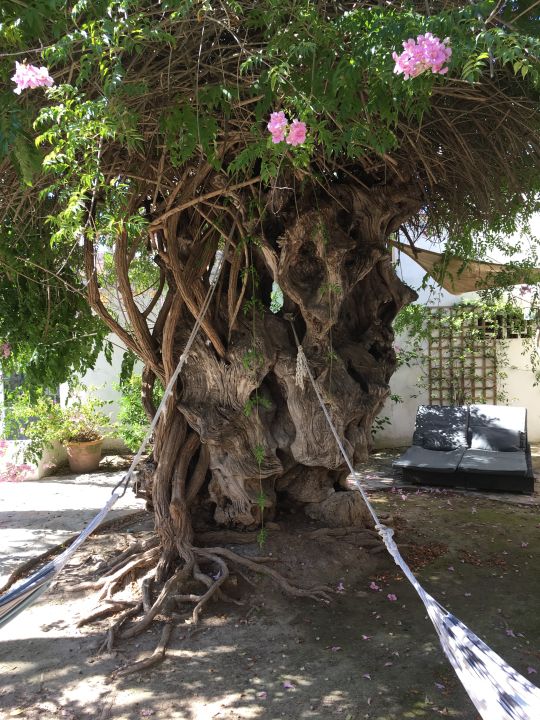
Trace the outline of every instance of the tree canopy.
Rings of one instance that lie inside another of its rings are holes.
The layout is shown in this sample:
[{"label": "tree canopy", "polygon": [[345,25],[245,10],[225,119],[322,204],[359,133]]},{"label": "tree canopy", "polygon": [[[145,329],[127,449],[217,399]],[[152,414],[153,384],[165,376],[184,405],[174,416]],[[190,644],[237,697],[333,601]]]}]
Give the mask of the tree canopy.
[{"label": "tree canopy", "polygon": [[[89,364],[104,340],[97,319],[143,362],[142,393],[147,415],[155,414],[152,390],[170,379],[194,322],[205,305],[212,259],[219,248],[224,254],[223,270],[201,329],[155,433],[153,455],[141,476],[156,519],[157,540],[133,564],[141,572],[156,563],[155,578],[165,586],[143,619],[123,634],[129,638],[146,628],[172,587],[178,602],[195,602],[192,621],[227,576],[226,560],[253,569],[257,564],[230,551],[200,547],[194,527],[214,523],[258,530],[260,543],[279,503],[299,503],[311,518],[343,527],[369,523],[359,495],[346,490],[346,468],[312,390],[296,382],[297,350],[291,318],[326,407],[353,463],[367,459],[372,423],[389,393],[388,382],[397,365],[392,324],[397,312],[417,296],[396,275],[389,247],[396,232],[416,225],[444,236],[453,252],[464,259],[477,256],[538,209],[540,139],[538,2],[330,2],[307,0],[78,0],[9,0],[0,7],[0,74],[5,85],[0,102],[0,239],[1,293],[15,309],[0,321],[3,366],[24,366],[32,345],[50,368],[44,381]],[[201,595],[178,595],[178,588],[191,578],[205,587]],[[27,333],[15,312],[18,306],[35,319]],[[297,591],[281,582],[293,594],[320,598],[320,591]],[[11,292],[24,276],[32,291]],[[62,352],[48,351],[63,339]]]},{"label": "tree canopy", "polygon": [[[168,214],[179,212],[177,199],[190,203],[209,193],[231,203],[235,189],[251,186],[279,194],[281,186],[330,188],[346,180],[368,193],[374,186],[401,187],[402,203],[414,202],[431,229],[447,231],[455,253],[474,254],[473,234],[485,230],[511,231],[517,217],[536,209],[538,186],[538,10],[532,2],[431,2],[345,3],[278,0],[263,2],[225,2],[125,0],[68,3],[63,0],[6,2],[0,8],[1,75],[4,87],[1,96],[0,127],[2,250],[3,306],[12,308],[11,279],[27,275],[43,281],[43,272],[69,293],[82,263],[76,237],[87,221],[89,196],[96,190],[100,208],[91,225],[101,244],[110,244],[122,225],[132,238],[160,228]],[[406,39],[428,31],[449,41],[453,53],[446,76],[426,72],[410,81],[395,73],[393,55]],[[266,126],[270,112],[279,110],[306,123],[308,140],[299,147],[272,145]],[[56,84],[49,91],[27,90],[17,97],[11,81],[15,60],[48,66]],[[33,302],[23,288],[19,316],[60,305],[46,300],[52,285],[46,282]],[[17,348],[24,335],[11,312],[5,313],[0,336]],[[39,260],[43,247],[45,255],[61,259],[44,270]],[[84,309],[79,309],[83,336],[90,335]],[[22,268],[13,268],[13,254],[26,259]],[[59,284],[58,268],[71,275]]]}]

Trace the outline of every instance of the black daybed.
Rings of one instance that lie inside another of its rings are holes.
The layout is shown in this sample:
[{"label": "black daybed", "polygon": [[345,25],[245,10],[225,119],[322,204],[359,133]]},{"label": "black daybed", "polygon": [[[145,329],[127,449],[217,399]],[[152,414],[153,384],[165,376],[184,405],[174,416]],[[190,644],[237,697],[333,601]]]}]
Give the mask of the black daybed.
[{"label": "black daybed", "polygon": [[534,489],[534,476],[532,470],[530,448],[527,439],[527,417],[525,408],[491,405],[459,406],[420,406],[417,413],[413,444],[393,465],[402,469],[405,479],[422,484],[502,491],[511,491],[532,493]]}]

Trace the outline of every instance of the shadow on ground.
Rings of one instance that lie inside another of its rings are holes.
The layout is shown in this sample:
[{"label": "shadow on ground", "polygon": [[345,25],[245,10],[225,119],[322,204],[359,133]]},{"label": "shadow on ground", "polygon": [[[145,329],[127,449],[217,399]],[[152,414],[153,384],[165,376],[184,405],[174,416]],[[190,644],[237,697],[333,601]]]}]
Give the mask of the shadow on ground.
[{"label": "shadow on ground", "polygon": [[[136,720],[147,717],[163,720],[264,720],[326,718],[381,720],[452,718],[459,720],[477,720],[477,714],[439,647],[437,637],[415,592],[385,554],[371,555],[350,540],[306,540],[295,517],[279,518],[281,530],[272,532],[265,550],[281,561],[276,566],[293,579],[325,581],[337,589],[329,606],[285,597],[269,582],[250,576],[254,589],[240,579],[239,588],[246,604],[241,607],[216,603],[208,609],[195,636],[187,639],[189,626],[176,627],[165,663],[144,674],[115,679],[113,672],[152,651],[159,636],[159,624],[135,640],[120,645],[113,654],[96,655],[108,622],[78,629],[75,622],[95,605],[91,593],[70,593],[70,589],[117,546],[119,552],[134,538],[146,534],[140,528],[94,537],[76,557],[47,596],[0,631],[1,719],[48,720],[58,717],[74,720]],[[460,618],[508,662],[537,685],[540,672],[538,597],[540,593],[540,561],[539,516],[537,507],[516,505],[464,493],[423,491],[401,487],[398,479],[393,490],[370,492],[377,511],[390,517],[398,530],[399,545],[426,589]],[[245,545],[243,551],[253,554],[258,548]]]}]

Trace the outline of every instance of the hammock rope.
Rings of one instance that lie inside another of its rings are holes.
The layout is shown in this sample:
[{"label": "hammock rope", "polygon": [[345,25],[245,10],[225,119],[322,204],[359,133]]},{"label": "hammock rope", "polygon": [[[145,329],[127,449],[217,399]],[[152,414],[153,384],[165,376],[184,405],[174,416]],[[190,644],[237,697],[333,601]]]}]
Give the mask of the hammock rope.
[{"label": "hammock rope", "polygon": [[355,470],[324,402],[321,392],[309,366],[294,325],[294,319],[288,316],[297,347],[297,377],[308,378],[341,453],[350,471],[356,487],[360,493],[372,517],[387,550],[416,591],[422,601],[435,628],[444,652],[462,684],[483,720],[540,720],[540,690],[510,666],[483,642],[479,637],[424,590],[403,558],[393,538],[394,531],[380,521]]},{"label": "hammock rope", "polygon": [[[442,649],[483,720],[540,720],[540,690],[510,666],[466,626],[423,589],[402,556],[393,538],[394,531],[380,521],[355,470],[329,413],[318,385],[311,371],[294,325],[294,318],[284,315],[290,321],[297,349],[296,380],[302,388],[305,378],[309,380],[334,438],[387,550],[417,592],[425,607],[438,635]],[[99,525],[118,499],[124,495],[137,465],[164,409],[197,335],[214,293],[229,243],[224,251],[218,250],[209,278],[210,286],[189,338],[175,370],[168,383],[149,429],[127,472],[113,490],[108,502],[64,552],[15,588],[0,597],[0,627],[8,622],[36,600],[49,586],[77,549]]]},{"label": "hammock rope", "polygon": [[190,351],[199,331],[214,294],[230,242],[230,237],[223,250],[218,249],[209,277],[209,288],[184,349],[164,391],[163,396],[145,436],[126,473],[113,489],[110,497],[105,505],[83,530],[66,550],[26,580],[0,597],[0,627],[6,624],[23,610],[38,599],[50,585],[79,547],[99,525],[119,498],[123,497],[130,483],[137,466],[173,391],[178,377],[188,357]]}]

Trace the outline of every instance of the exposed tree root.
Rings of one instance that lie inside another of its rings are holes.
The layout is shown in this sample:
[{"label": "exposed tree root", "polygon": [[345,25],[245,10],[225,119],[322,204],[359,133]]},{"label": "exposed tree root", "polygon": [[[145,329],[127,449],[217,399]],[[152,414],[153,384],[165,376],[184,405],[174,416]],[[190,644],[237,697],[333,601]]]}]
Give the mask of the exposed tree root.
[{"label": "exposed tree root", "polygon": [[[249,559],[225,548],[216,547],[214,548],[208,548],[205,550],[213,555],[226,557],[232,562],[248,568],[257,573],[267,575],[277,582],[280,587],[288,594],[298,597],[308,597],[315,600],[329,603],[330,599],[329,593],[334,592],[329,586],[318,586],[308,589],[299,588],[289,583],[284,576],[275,570],[261,563],[259,558],[253,559]],[[200,553],[200,548],[195,550]]]},{"label": "exposed tree root", "polygon": [[78,628],[96,621],[104,619],[125,609],[134,607],[137,603],[131,601],[109,600],[110,605],[108,607],[100,608],[85,616],[76,623]]},{"label": "exposed tree root", "polygon": [[113,647],[117,637],[118,632],[124,623],[129,619],[137,614],[142,609],[142,602],[134,604],[132,608],[125,610],[122,614],[108,630],[105,639],[96,652],[100,654],[104,652],[112,652]]},{"label": "exposed tree root", "polygon": [[[6,592],[20,579],[29,575],[32,570],[39,566],[53,556],[61,552],[69,547],[79,535],[77,532],[62,542],[54,546],[37,556],[32,558],[18,566],[11,574],[0,590],[0,595]],[[91,535],[97,535],[108,531],[113,528],[119,528],[125,525],[141,519],[148,514],[147,511],[137,511],[128,515],[103,522]]]},{"label": "exposed tree root", "polygon": [[[186,564],[175,573],[164,585],[161,591],[152,606],[137,623],[128,628],[120,637],[122,639],[128,639],[136,636],[146,630],[158,614],[175,593],[177,587],[191,575],[192,571],[192,566]],[[142,608],[142,601],[140,604]]]},{"label": "exposed tree root", "polygon": [[154,537],[142,542],[138,541],[132,544],[119,555],[114,558],[110,563],[104,563],[97,568],[97,572],[104,574],[114,572],[122,567],[129,559],[132,556],[158,546],[160,540],[156,537]]},{"label": "exposed tree root", "polygon": [[159,642],[152,654],[152,655],[124,668],[119,669],[115,674],[116,677],[124,677],[134,673],[142,671],[154,666],[163,661],[168,643],[172,633],[173,627],[172,623],[168,622],[163,626]]},{"label": "exposed tree root", "polygon": [[[109,628],[99,651],[111,651],[117,640],[127,640],[142,634],[160,615],[165,621],[160,640],[152,655],[119,671],[117,676],[123,676],[152,667],[163,660],[172,629],[174,619],[182,619],[193,627],[198,624],[203,611],[212,598],[242,604],[238,599],[229,597],[222,589],[230,576],[229,565],[233,564],[241,569],[235,571],[250,584],[255,585],[245,574],[246,570],[269,577],[286,593],[295,597],[304,597],[328,603],[333,590],[326,586],[318,586],[306,589],[293,585],[278,571],[268,566],[275,558],[266,557],[248,558],[223,547],[191,547],[193,560],[186,562],[164,583],[155,599],[156,571],[159,554],[156,539],[143,543],[135,543],[123,553],[115,562],[108,565],[108,572],[96,582],[88,584],[99,591],[99,597],[107,606],[98,608],[78,622],[80,626],[114,615],[120,614]],[[135,574],[139,575],[140,597],[133,600],[114,600],[111,596],[134,578]],[[195,584],[205,589],[198,593],[190,588]],[[140,578],[140,573],[143,568],[147,572]],[[130,620],[134,620],[126,629],[125,624]]]},{"label": "exposed tree root", "polygon": [[350,534],[358,535],[380,539],[379,533],[376,531],[369,528],[354,526],[346,526],[348,527],[330,528],[322,528],[306,533],[306,537],[310,539],[316,539],[330,537],[343,537]]},{"label": "exposed tree root", "polygon": [[123,584],[123,580],[130,574],[135,573],[135,571],[151,567],[153,563],[159,556],[159,548],[152,548],[135,557],[129,562],[112,574],[108,576],[102,586],[99,596],[100,599],[109,599],[116,588]]},{"label": "exposed tree root", "polygon": [[[114,677],[123,677],[146,670],[162,662],[165,657],[167,648],[173,629],[173,623],[167,622],[162,629],[160,639],[152,655],[139,661],[120,669],[114,673]],[[193,636],[202,631],[202,628],[194,628],[181,638],[182,640],[191,639]]]}]

